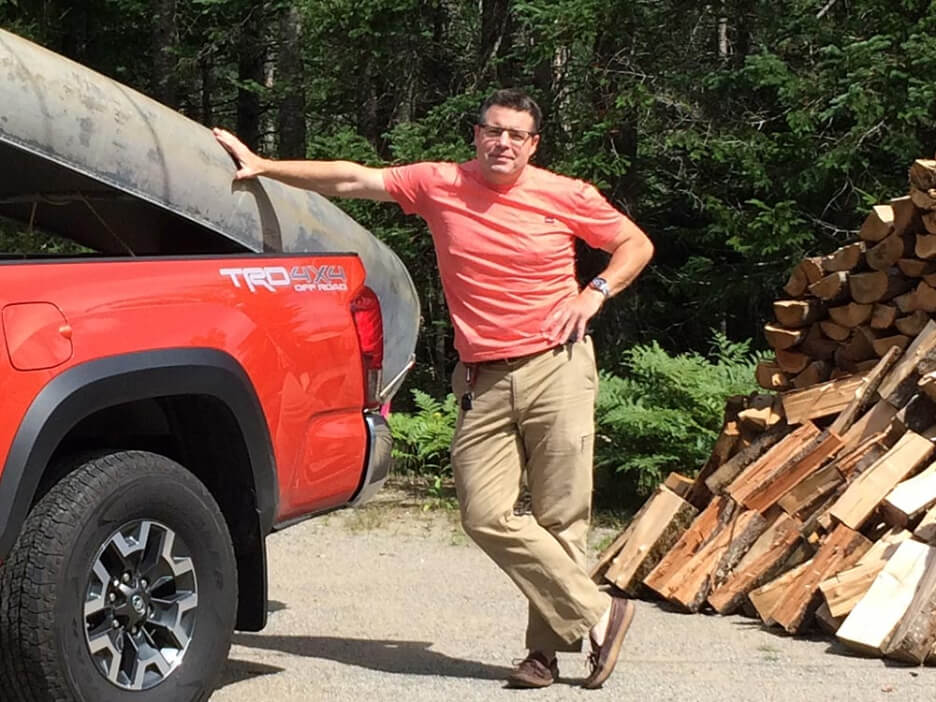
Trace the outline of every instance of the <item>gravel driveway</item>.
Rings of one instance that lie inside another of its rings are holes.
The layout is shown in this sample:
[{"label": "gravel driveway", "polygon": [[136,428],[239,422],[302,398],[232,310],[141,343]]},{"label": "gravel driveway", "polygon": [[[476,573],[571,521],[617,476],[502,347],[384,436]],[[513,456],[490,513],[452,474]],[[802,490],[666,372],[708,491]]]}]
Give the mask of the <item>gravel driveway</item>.
[{"label": "gravel driveway", "polygon": [[359,510],[338,512],[311,520],[270,537],[269,552],[271,612],[268,627],[259,634],[237,633],[222,685],[211,702],[294,702],[360,700],[459,702],[463,700],[637,700],[641,702],[702,700],[863,702],[872,700],[931,701],[936,699],[936,668],[913,668],[849,656],[828,638],[792,638],[768,631],[746,618],[678,614],[641,601],[617,669],[601,691],[586,691],[576,686],[585,676],[584,655],[560,654],[561,683],[540,691],[507,690],[502,682],[513,659],[523,654],[524,600],[505,576],[464,536],[453,513],[444,509],[424,511],[397,492],[385,491],[379,501]]}]

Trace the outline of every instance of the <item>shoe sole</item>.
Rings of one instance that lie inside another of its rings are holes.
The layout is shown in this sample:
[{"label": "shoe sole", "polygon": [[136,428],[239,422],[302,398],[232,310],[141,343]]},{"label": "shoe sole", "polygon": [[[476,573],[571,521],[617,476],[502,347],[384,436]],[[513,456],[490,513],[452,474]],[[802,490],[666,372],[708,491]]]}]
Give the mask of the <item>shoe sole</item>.
[{"label": "shoe sole", "polygon": [[636,608],[632,600],[621,600],[625,609],[619,626],[610,644],[610,648],[603,668],[598,670],[594,678],[588,678],[582,686],[587,689],[596,689],[602,686],[614,669],[625,638],[634,616]]}]

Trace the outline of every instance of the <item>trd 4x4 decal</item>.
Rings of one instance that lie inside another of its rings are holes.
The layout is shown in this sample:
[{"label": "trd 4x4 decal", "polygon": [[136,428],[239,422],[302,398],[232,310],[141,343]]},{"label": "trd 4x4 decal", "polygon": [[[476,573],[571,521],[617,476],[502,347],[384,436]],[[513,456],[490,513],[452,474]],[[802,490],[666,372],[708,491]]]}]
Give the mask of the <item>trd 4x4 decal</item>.
[{"label": "trd 4x4 decal", "polygon": [[320,291],[347,291],[347,279],[344,267],[340,265],[316,266],[315,265],[293,266],[290,270],[283,266],[248,267],[240,268],[223,268],[218,271],[223,276],[228,277],[236,288],[245,287],[254,294],[259,287],[274,292],[280,287],[291,287],[297,292]]}]

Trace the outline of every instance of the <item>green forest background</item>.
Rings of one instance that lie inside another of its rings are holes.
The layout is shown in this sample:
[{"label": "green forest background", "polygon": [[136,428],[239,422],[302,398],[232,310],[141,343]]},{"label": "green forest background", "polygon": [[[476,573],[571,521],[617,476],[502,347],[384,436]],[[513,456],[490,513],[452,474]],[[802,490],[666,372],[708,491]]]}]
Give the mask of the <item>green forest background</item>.
[{"label": "green forest background", "polygon": [[[480,101],[494,87],[524,87],[541,103],[546,117],[537,164],[592,182],[645,229],[656,245],[655,260],[631,290],[615,299],[592,324],[604,380],[599,412],[598,464],[617,499],[640,498],[668,469],[690,473],[701,464],[719,428],[726,394],[754,391],[752,365],[764,322],[790,268],[806,255],[829,252],[852,238],[871,205],[906,192],[907,168],[915,158],[933,158],[936,135],[936,2],[917,0],[737,0],[716,2],[653,0],[308,0],[298,2],[233,0],[0,0],[0,24],[132,86],[204,124],[228,126],[258,151],[275,156],[357,160],[374,165],[430,159],[460,160],[472,157],[471,130]],[[353,202],[339,204],[399,252],[419,285],[424,318],[416,368],[399,400],[395,424],[399,465],[444,478],[453,407],[445,398],[454,352],[432,248],[423,223],[386,204]],[[578,275],[585,281],[603,266],[605,255],[581,248]]]}]

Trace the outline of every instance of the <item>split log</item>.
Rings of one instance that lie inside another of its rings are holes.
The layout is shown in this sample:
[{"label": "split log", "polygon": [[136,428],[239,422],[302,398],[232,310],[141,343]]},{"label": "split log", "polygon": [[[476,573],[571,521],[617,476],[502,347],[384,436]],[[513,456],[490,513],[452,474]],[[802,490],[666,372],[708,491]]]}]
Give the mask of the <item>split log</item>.
[{"label": "split log", "polygon": [[897,309],[895,306],[882,303],[878,303],[873,306],[870,322],[871,329],[887,329],[893,325],[897,316]]},{"label": "split log", "polygon": [[886,657],[919,665],[928,660],[936,651],[936,548],[930,546],[926,559],[925,571],[914,588],[912,599],[888,644],[884,647],[883,652]]},{"label": "split log", "polygon": [[834,357],[837,367],[848,370],[854,370],[856,363],[870,360],[876,357],[873,346],[869,338],[869,334],[865,333],[866,325],[861,325],[855,329],[848,339],[836,350]]},{"label": "split log", "polygon": [[919,390],[931,400],[936,402],[936,373],[929,373],[919,378],[918,385]]},{"label": "split log", "polygon": [[930,234],[936,235],[936,212],[925,212],[921,218],[921,222],[924,229]]},{"label": "split log", "polygon": [[806,447],[780,467],[765,480],[761,481],[739,501],[746,507],[763,513],[779,501],[786,493],[812,474],[827,460],[834,456],[843,444],[842,439],[834,434],[823,432]]},{"label": "split log", "polygon": [[860,416],[849,429],[843,429],[844,424],[840,422],[843,412],[829,428],[842,436],[844,442],[843,451],[850,451],[873,437],[878,437],[890,431],[897,409],[883,400],[880,400]]},{"label": "split log", "polygon": [[927,543],[936,547],[936,506],[928,511],[913,532],[914,537],[922,542]]},{"label": "split log", "polygon": [[909,169],[909,180],[912,186],[916,188],[924,191],[936,189],[936,160],[926,159],[916,159]]},{"label": "split log", "polygon": [[877,271],[885,271],[895,265],[899,259],[910,253],[904,238],[900,235],[893,233],[868,249],[865,254],[865,258],[869,267]]},{"label": "split log", "polygon": [[730,573],[716,573],[716,585],[709,597],[709,603],[720,614],[730,614],[737,611],[748,593],[777,576],[778,570],[786,561],[801,541],[799,529],[801,525],[799,521],[788,516],[777,514],[767,525],[765,529],[740,560]]},{"label": "split log", "polygon": [[881,383],[879,393],[881,397],[897,407],[901,405],[900,397],[905,401],[916,391],[917,377],[913,375],[915,368],[925,356],[936,348],[936,322],[930,320],[909,346],[901,358],[894,366]]},{"label": "split log", "polygon": [[817,505],[822,500],[833,493],[837,487],[843,484],[844,479],[834,463],[824,466],[807,477],[782,496],[778,502],[779,507],[789,515],[799,518],[807,517],[813,510],[811,508]]},{"label": "split log", "polygon": [[778,325],[768,324],[764,328],[765,336],[769,345],[775,349],[788,349],[803,340],[806,332],[802,329],[787,329]]},{"label": "split log", "polygon": [[887,291],[888,281],[888,273],[883,270],[877,270],[870,272],[849,275],[848,284],[852,300],[859,303],[872,303],[881,301]]},{"label": "split log", "polygon": [[834,353],[838,347],[838,343],[825,338],[823,333],[819,324],[814,323],[808,329],[805,337],[796,350],[807,355],[814,360],[828,360],[834,357]]},{"label": "split log", "polygon": [[832,616],[827,603],[823,602],[816,611],[815,618],[816,623],[819,629],[829,635],[833,637],[840,627],[845,617],[837,618]]},{"label": "split log", "polygon": [[665,486],[661,486],[648,500],[612,546],[618,546],[610,558],[600,559],[590,574],[597,583],[602,577],[630,595],[637,595],[641,582],[673,546],[699,513],[694,507]]},{"label": "split log", "polygon": [[759,433],[778,423],[784,419],[782,407],[777,396],[761,396],[766,400],[738,413],[738,421],[743,430],[747,429]]},{"label": "split log", "polygon": [[676,472],[671,472],[663,482],[663,486],[667,488],[683,499],[689,494],[694,483],[693,479]]},{"label": "split log", "polygon": [[791,272],[790,277],[787,283],[784,287],[785,292],[792,297],[799,297],[805,293],[809,285],[816,282],[825,274],[822,267],[820,258],[816,257],[803,259]]},{"label": "split log", "polygon": [[915,289],[910,291],[895,297],[893,301],[901,314],[908,314],[918,310],[917,298]]},{"label": "split log", "polygon": [[936,235],[918,233],[915,238],[915,245],[914,252],[917,257],[923,259],[931,259],[936,258]]},{"label": "split log", "polygon": [[915,258],[902,258],[897,261],[897,265],[899,269],[905,276],[913,278],[919,278],[925,275],[936,273],[936,262],[932,261],[926,261]]},{"label": "split log", "polygon": [[706,486],[712,494],[718,494],[752,463],[756,461],[792,431],[792,427],[784,422],[775,426],[760,436],[749,446],[743,449],[726,461],[705,479]]},{"label": "split log", "polygon": [[816,282],[808,286],[808,292],[826,302],[833,302],[840,301],[847,298],[849,290],[849,274],[846,272],[836,272],[825,276]]},{"label": "split log", "polygon": [[893,216],[893,224],[894,232],[898,234],[911,234],[916,232],[919,228],[919,212],[909,196],[904,196],[890,200]]},{"label": "split log", "polygon": [[851,329],[847,327],[837,324],[837,323],[827,319],[820,322],[819,323],[820,328],[825,336],[835,341],[844,341],[851,335]]},{"label": "split log", "polygon": [[807,560],[771,580],[750,592],[747,596],[758,616],[763,622],[769,621],[774,611],[791,585],[810,568],[811,560]]},{"label": "split log", "polygon": [[808,325],[822,316],[825,312],[823,304],[817,300],[785,300],[773,302],[773,309],[776,319],[783,327],[792,328],[800,328]]},{"label": "split log", "polygon": [[779,366],[776,362],[766,360],[757,362],[755,370],[755,379],[759,386],[768,390],[783,390],[791,387],[791,379]]},{"label": "split log", "polygon": [[881,506],[882,513],[889,524],[899,527],[904,527],[912,520],[924,514],[931,506],[936,505],[936,463],[933,463],[918,474],[898,484],[885,498]]},{"label": "split log", "polygon": [[930,319],[928,314],[922,310],[918,310],[909,315],[898,318],[894,321],[894,325],[901,334],[914,337],[920,333]]},{"label": "split log", "polygon": [[820,583],[819,588],[826,601],[831,615],[837,618],[843,618],[848,615],[868,590],[873,582],[902,542],[913,536],[907,529],[892,529],[875,542],[854,566],[838,573]]},{"label": "split log", "polygon": [[736,502],[742,501],[763,482],[811,443],[820,433],[812,422],[806,421],[803,425],[777,443],[738,474],[730,484],[725,488],[725,492]]},{"label": "split log", "polygon": [[713,496],[713,492],[706,486],[706,480],[726,462],[736,450],[740,443],[741,434],[736,415],[744,408],[747,399],[742,396],[734,396],[727,399],[724,413],[725,419],[721,432],[717,438],[709,457],[698,473],[691,489],[685,499],[698,509],[702,509],[707,506]]},{"label": "split log", "polygon": [[[936,405],[923,393],[921,392],[913,395],[894,417],[894,426],[906,431],[911,431],[926,435],[936,422]],[[931,438],[929,435],[924,438]]]},{"label": "split log", "polygon": [[763,531],[767,523],[759,513],[751,511],[745,511],[739,513],[721,529],[719,533],[689,558],[668,581],[663,594],[672,603],[689,612],[697,612],[704,603],[711,591],[713,574],[724,560],[727,568],[733,566],[729,558],[735,558],[735,564],[740,557],[736,552],[726,559],[728,549],[734,540],[740,540],[750,546]]},{"label": "split log", "polygon": [[894,231],[894,211],[891,205],[876,205],[866,218],[859,231],[859,238],[868,242],[876,242],[880,241],[889,235]]},{"label": "split log", "polygon": [[820,360],[816,360],[811,363],[792,379],[792,386],[795,388],[805,388],[825,381],[829,379],[832,369],[831,365],[828,361]]},{"label": "split log", "polygon": [[852,302],[846,305],[828,308],[829,318],[835,323],[845,327],[852,328],[856,327],[868,321],[871,315],[873,307],[871,304],[861,304]]},{"label": "split log", "polygon": [[807,355],[798,351],[788,350],[776,350],[776,363],[782,372],[792,374],[797,374],[804,370],[806,366],[813,360]]},{"label": "split log", "polygon": [[837,379],[809,388],[787,391],[780,395],[787,422],[792,425],[798,424],[810,419],[826,416],[840,412],[847,407],[864,381],[865,374],[858,374]]},{"label": "split log", "polygon": [[830,511],[831,515],[842,524],[857,530],[864,524],[878,505],[895,486],[914,472],[917,468],[933,454],[933,443],[914,432],[908,430],[888,452],[854,479]]},{"label": "split log", "polygon": [[690,558],[721,531],[725,524],[731,522],[737,510],[736,504],[727,497],[715,496],[709,504],[691,523],[679,538],[674,546],[668,550],[662,558],[646,576],[643,583],[666,598],[668,592],[667,583]]},{"label": "split log", "polygon": [[[862,377],[862,381],[847,405],[830,427],[830,431],[842,435],[849,429],[853,421],[860,415],[891,369],[899,356],[900,349],[887,351],[868,374]],[[847,445],[850,441],[850,437],[844,437]]]},{"label": "split log", "polygon": [[910,336],[901,334],[877,338],[872,343],[873,350],[878,357],[882,357],[888,353],[892,348],[896,348],[900,353],[904,350],[910,342]]},{"label": "split log", "polygon": [[836,634],[838,639],[848,647],[862,653],[878,656],[882,655],[895,636],[901,623],[914,601],[914,595],[936,557],[936,548],[911,540],[907,540],[901,543],[874,581],[863,598],[857,603]]},{"label": "split log", "polygon": [[792,582],[771,613],[766,624],[777,624],[790,633],[797,633],[803,629],[820,603],[818,587],[820,582],[835,573],[845,569],[857,562],[871,546],[871,542],[861,534],[843,525],[839,525],[828,536],[802,573]]},{"label": "split log", "polygon": [[910,197],[913,202],[920,210],[929,211],[936,210],[936,189],[932,189],[924,191],[917,188],[911,187],[909,193]]},{"label": "split log", "polygon": [[931,314],[936,312],[936,289],[928,284],[925,280],[921,280],[917,285],[914,291],[914,299],[915,307],[914,311],[918,310],[922,310]]},{"label": "split log", "polygon": [[821,265],[824,271],[828,273],[843,271],[849,271],[855,268],[860,262],[866,247],[865,243],[859,241],[844,246],[838,249],[834,253],[821,257]]}]

